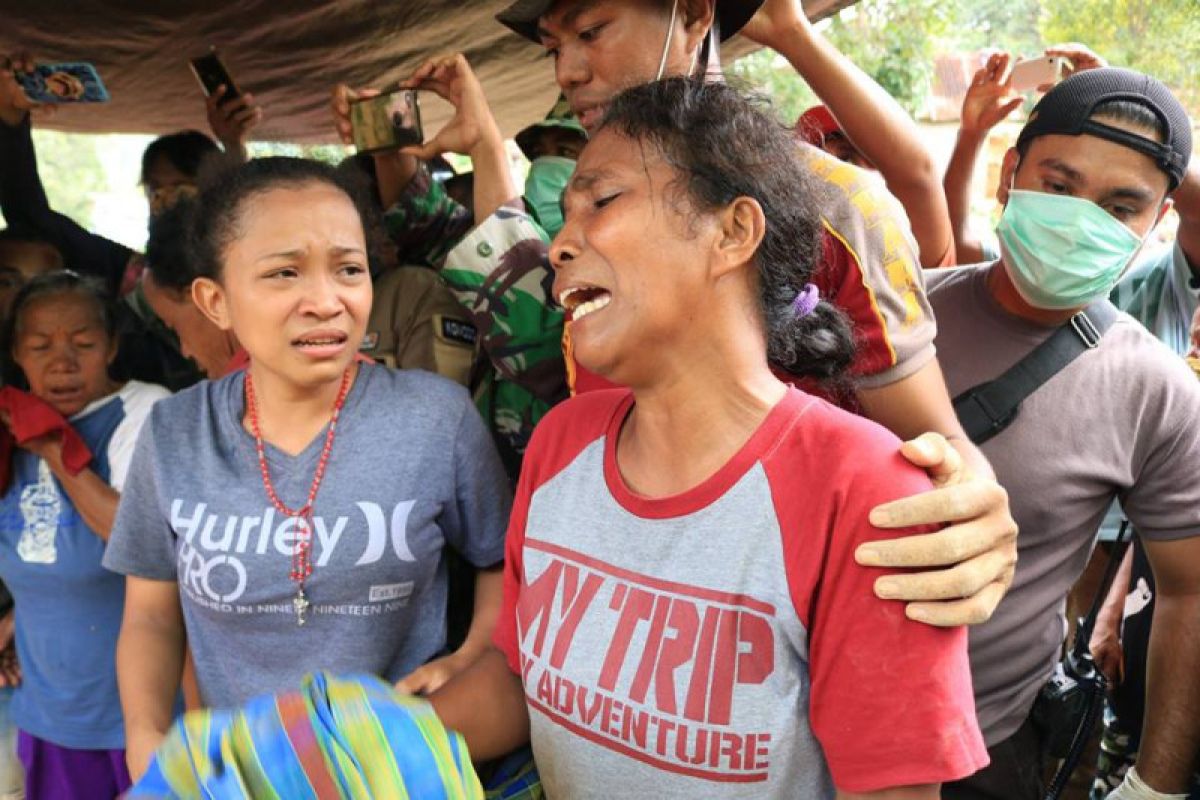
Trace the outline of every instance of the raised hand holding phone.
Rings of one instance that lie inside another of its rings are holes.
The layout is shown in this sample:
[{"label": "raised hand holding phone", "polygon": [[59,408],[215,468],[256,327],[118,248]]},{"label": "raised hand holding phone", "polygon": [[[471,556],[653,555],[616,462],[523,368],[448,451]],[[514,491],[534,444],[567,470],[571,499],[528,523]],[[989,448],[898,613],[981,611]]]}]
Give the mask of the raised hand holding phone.
[{"label": "raised hand holding phone", "polygon": [[237,153],[241,155],[242,160],[246,160],[245,144],[252,129],[258,125],[263,116],[262,108],[255,104],[253,95],[246,93],[229,98],[226,87],[222,85],[206,99],[206,110],[210,127],[214,135],[224,146],[227,153]]},{"label": "raised hand holding phone", "polygon": [[245,148],[250,132],[262,119],[262,109],[255,104],[253,95],[241,91],[221,59],[216,48],[212,47],[209,53],[189,60],[189,66],[200,84],[206,96],[206,109],[210,127],[215,137],[224,145],[226,152],[245,161],[248,155]]},{"label": "raised hand holding phone", "polygon": [[445,152],[453,152],[469,156],[474,166],[474,209],[476,222],[484,220],[500,207],[521,197],[509,166],[504,142],[481,85],[465,57],[459,53],[428,60],[401,87],[432,91],[453,105],[455,114],[436,135],[422,145],[404,148],[400,152],[426,160]]},{"label": "raised hand holding phone", "polygon": [[1011,79],[1011,55],[1001,52],[990,55],[985,64],[974,76],[965,96],[961,116],[961,129],[969,134],[986,133],[1006,118],[1024,102],[1024,98],[1013,89]]},{"label": "raised hand holding phone", "polygon": [[223,96],[229,101],[241,95],[239,89],[226,68],[215,47],[211,47],[208,54],[191,59],[189,63],[193,73],[201,85],[206,95],[211,97],[224,87]]},{"label": "raised hand holding phone", "polygon": [[401,84],[402,88],[432,91],[453,105],[455,110],[453,117],[434,137],[423,144],[404,148],[402,152],[409,153],[425,160],[448,151],[468,155],[483,144],[503,140],[478,79],[462,53],[428,60],[414,72],[411,78]]},{"label": "raised hand holding phone", "polygon": [[1091,69],[1102,68],[1109,66],[1107,61],[1084,44],[1076,42],[1053,45],[1044,52],[1047,57],[1061,57],[1067,59],[1068,63],[1064,73],[1064,78],[1076,73]]},{"label": "raised hand holding phone", "polygon": [[16,79],[30,100],[38,104],[85,103],[109,102],[109,94],[94,66],[86,62],[29,65],[25,64],[25,69],[16,72]]},{"label": "raised hand holding phone", "polygon": [[1047,55],[1018,61],[1012,68],[1011,77],[1012,88],[1018,92],[1039,91],[1047,91],[1063,79],[1070,62],[1064,57]]},{"label": "raised hand holding phone", "polygon": [[423,144],[424,137],[417,93],[414,89],[400,89],[386,93],[374,93],[370,96],[363,96],[347,101],[352,140],[359,153],[378,153]]}]

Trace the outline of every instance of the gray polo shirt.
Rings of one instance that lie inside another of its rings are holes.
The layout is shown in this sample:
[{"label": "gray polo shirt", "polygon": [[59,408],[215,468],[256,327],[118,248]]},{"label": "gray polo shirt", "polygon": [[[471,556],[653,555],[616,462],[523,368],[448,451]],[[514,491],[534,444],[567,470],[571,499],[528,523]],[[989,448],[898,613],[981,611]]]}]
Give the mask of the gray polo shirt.
[{"label": "gray polo shirt", "polygon": [[[970,630],[970,656],[980,723],[989,747],[1011,736],[1026,718],[1039,689],[1054,667],[1065,632],[1064,599],[1089,560],[1098,526],[1112,501],[1117,498],[1142,537],[1167,540],[1200,535],[1200,483],[1194,479],[1200,464],[1200,383],[1183,360],[1123,313],[1095,349],[1083,354],[1025,400],[1014,423],[981,447],[1009,495],[1013,515],[1019,526],[1019,557],[1014,584],[989,622]],[[985,286],[989,264],[925,272],[929,295],[938,323],[936,345],[951,397],[1000,375],[1051,335],[1053,329],[1027,322],[1003,311]]]}]

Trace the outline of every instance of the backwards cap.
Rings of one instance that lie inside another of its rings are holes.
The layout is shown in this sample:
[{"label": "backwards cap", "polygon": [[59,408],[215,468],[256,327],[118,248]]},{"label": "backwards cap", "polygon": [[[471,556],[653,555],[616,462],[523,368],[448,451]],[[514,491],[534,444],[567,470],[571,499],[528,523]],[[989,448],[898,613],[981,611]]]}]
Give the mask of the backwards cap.
[{"label": "backwards cap", "polygon": [[[496,19],[518,34],[536,43],[540,43],[537,31],[537,20],[552,8],[557,0],[518,0],[496,15]],[[765,0],[715,0],[715,23],[719,30],[721,42],[726,40],[741,30],[760,8]]]},{"label": "backwards cap", "polygon": [[[1092,135],[1138,151],[1152,158],[1161,170],[1168,175],[1172,192],[1184,178],[1192,152],[1191,122],[1184,108],[1165,85],[1153,78],[1131,70],[1119,68],[1100,68],[1077,73],[1058,84],[1039,101],[1018,138],[1017,147],[1021,149],[1034,138],[1045,135]],[[1092,119],[1098,107],[1112,101],[1126,101],[1145,107],[1158,119],[1165,134],[1165,142],[1160,142]]]}]

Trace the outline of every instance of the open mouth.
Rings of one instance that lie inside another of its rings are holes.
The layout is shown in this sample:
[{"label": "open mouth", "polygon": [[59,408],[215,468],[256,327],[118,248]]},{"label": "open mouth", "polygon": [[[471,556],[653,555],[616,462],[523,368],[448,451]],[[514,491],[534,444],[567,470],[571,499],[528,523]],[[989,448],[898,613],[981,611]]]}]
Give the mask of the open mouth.
[{"label": "open mouth", "polygon": [[86,399],[84,388],[79,386],[45,387],[43,399],[62,413],[74,413],[75,409],[81,406]]},{"label": "open mouth", "polygon": [[81,395],[83,390],[82,386],[68,386],[66,387],[59,387],[47,388],[46,392],[50,401],[67,401],[76,399]]},{"label": "open mouth", "polygon": [[590,131],[594,129],[603,119],[606,109],[606,105],[595,105],[588,106],[576,111],[576,116],[579,122],[585,129]]},{"label": "open mouth", "polygon": [[292,345],[309,352],[322,352],[340,349],[348,340],[347,334],[340,331],[315,331],[296,338],[292,340]]},{"label": "open mouth", "polygon": [[558,299],[561,306],[570,314],[573,321],[577,321],[608,306],[611,301],[611,293],[603,288],[592,286],[578,286],[563,290],[559,295]]}]

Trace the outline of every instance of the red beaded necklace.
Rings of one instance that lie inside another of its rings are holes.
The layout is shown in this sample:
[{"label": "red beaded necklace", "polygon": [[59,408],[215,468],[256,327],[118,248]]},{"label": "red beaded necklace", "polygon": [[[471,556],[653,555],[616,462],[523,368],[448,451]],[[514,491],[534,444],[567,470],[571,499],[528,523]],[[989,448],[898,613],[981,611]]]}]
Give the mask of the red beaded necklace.
[{"label": "red beaded necklace", "polygon": [[314,477],[303,506],[297,509],[291,509],[280,500],[271,480],[258,418],[257,403],[250,371],[246,371],[245,384],[246,402],[251,428],[254,435],[258,462],[265,491],[274,508],[285,517],[297,519],[289,579],[297,584],[297,594],[293,601],[298,626],[306,623],[305,615],[310,605],[304,591],[305,580],[313,573],[311,554],[313,505],[325,474],[336,433],[337,423],[350,386],[351,368],[347,368],[343,376],[341,386],[337,395]]}]

